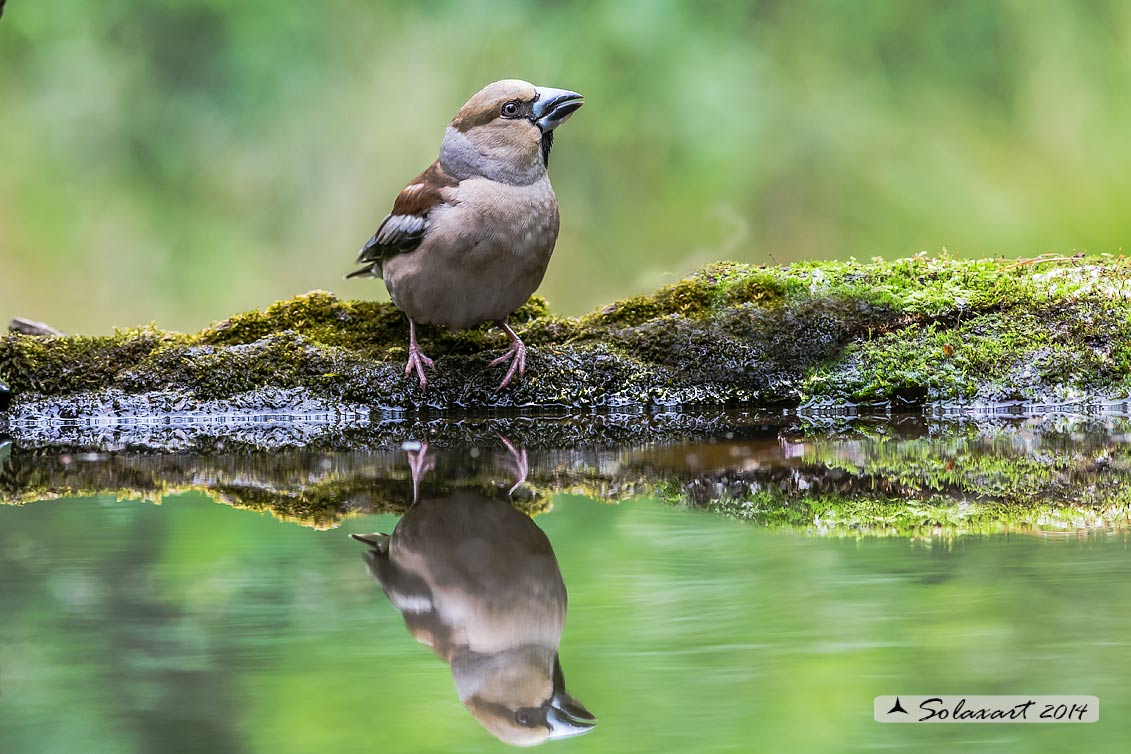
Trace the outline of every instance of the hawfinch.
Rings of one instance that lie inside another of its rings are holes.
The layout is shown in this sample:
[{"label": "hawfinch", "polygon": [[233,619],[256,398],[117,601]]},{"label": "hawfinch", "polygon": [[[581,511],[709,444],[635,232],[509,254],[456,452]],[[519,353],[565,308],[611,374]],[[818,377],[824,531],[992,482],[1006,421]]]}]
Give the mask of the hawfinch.
[{"label": "hawfinch", "polygon": [[567,693],[557,651],[566,615],[566,590],[549,540],[530,518],[504,500],[462,490],[443,497],[421,499],[401,518],[392,534],[351,535],[371,547],[364,555],[370,572],[401,614],[410,633],[449,664],[461,702],[487,730],[505,743],[531,746],[547,739],[585,733],[596,725],[594,715]]},{"label": "hawfinch", "polygon": [[393,303],[409,317],[410,339],[406,376],[415,371],[423,390],[427,384],[424,367],[436,368],[417,343],[414,325],[419,322],[463,330],[488,321],[497,324],[512,341],[508,352],[490,364],[510,363],[499,390],[524,373],[526,347],[507,323],[508,317],[533,294],[543,279],[559,231],[559,209],[546,172],[555,130],[584,104],[581,95],[571,91],[536,86],[520,80],[501,80],[484,87],[462,107],[447,127],[438,159],[414,179],[395,199],[392,209],[360,251],[357,262],[365,266],[347,276],[383,277]]},{"label": "hawfinch", "polygon": [[491,734],[512,745],[534,745],[545,740],[585,733],[595,727],[596,719],[583,705],[567,693],[558,654],[567,608],[567,593],[549,540],[528,516],[515,509],[509,501],[466,490],[435,497],[419,496],[420,477],[432,466],[426,448],[409,458],[413,477],[413,504],[390,534],[351,534],[353,538],[370,546],[364,555],[369,571],[401,614],[410,633],[449,664],[460,701]]}]

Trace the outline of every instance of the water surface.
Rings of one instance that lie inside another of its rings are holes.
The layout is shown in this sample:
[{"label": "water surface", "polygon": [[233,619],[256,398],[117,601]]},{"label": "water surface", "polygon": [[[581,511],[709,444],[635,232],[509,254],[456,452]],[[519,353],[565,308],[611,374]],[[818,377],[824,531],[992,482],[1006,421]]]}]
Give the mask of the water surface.
[{"label": "water surface", "polygon": [[[513,566],[486,570],[477,586],[450,571],[428,587],[448,590],[465,611],[511,609],[513,644],[546,646],[521,671],[533,677],[555,648],[569,695],[597,718],[592,730],[545,746],[563,752],[964,750],[1001,751],[1121,751],[1131,729],[1127,677],[1131,667],[1131,563],[1117,510],[1125,490],[1123,425],[1087,422],[1055,427],[1029,425],[951,432],[785,433],[687,445],[530,451],[526,481],[507,497],[524,464],[501,443],[431,449],[432,470],[419,465],[417,500],[498,512],[499,500],[538,513],[529,527],[505,516],[495,524],[501,540],[490,550],[465,549]],[[506,647],[477,651],[474,672],[462,673],[419,639],[439,644],[440,625],[419,620],[421,591],[402,578],[387,597],[353,533],[392,532],[414,496],[410,459],[422,457],[413,445],[344,453],[275,454],[271,457],[87,456],[14,448],[5,473],[5,498],[28,504],[0,506],[0,752],[80,752],[510,751],[461,699],[461,689],[491,660],[518,674]],[[871,721],[872,696],[893,693],[1095,694],[1102,700],[1101,722],[1093,725],[883,726]],[[866,518],[883,499],[938,516],[946,501],[988,512],[988,520],[828,526],[811,519],[836,494]],[[32,489],[62,493],[67,476],[96,473],[127,492],[34,501]],[[340,489],[335,515],[294,521],[301,488]],[[215,502],[249,506],[249,489],[288,499],[280,517]],[[543,535],[569,597],[563,625],[556,617],[555,571],[538,543]],[[459,562],[454,546],[417,554],[435,574]],[[1007,518],[1026,494],[1060,517]],[[183,476],[164,493],[137,494],[172,468]],[[500,555],[504,537],[520,544]]]}]

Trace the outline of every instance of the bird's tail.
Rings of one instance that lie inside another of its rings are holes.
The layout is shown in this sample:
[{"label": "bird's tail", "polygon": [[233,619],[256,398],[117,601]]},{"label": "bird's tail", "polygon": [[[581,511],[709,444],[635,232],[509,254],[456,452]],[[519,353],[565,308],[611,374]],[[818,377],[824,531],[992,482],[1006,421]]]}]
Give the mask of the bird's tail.
[{"label": "bird's tail", "polygon": [[358,277],[369,277],[380,278],[382,277],[380,265],[377,261],[367,265],[346,275],[344,279],[348,279]]},{"label": "bird's tail", "polygon": [[349,536],[353,539],[368,545],[378,550],[383,551],[387,550],[390,537],[390,535],[382,533],[362,534],[352,532]]}]

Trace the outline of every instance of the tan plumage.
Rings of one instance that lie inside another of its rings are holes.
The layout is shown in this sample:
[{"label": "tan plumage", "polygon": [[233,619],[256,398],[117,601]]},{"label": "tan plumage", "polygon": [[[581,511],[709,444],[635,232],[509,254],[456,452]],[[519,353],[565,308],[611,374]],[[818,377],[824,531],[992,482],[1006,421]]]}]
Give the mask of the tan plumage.
[{"label": "tan plumage", "polygon": [[442,497],[426,497],[415,502],[390,535],[350,535],[372,547],[364,554],[370,571],[404,619],[411,634],[449,664],[460,700],[483,726],[502,741],[515,745],[533,745],[550,738],[580,734],[592,729],[596,721],[592,714],[566,691],[558,650],[566,615],[567,593],[549,540],[528,516],[515,509],[508,501],[468,491],[458,491]]},{"label": "tan plumage", "polygon": [[360,252],[357,262],[365,266],[348,276],[382,276],[394,304],[408,315],[410,326],[410,350],[406,375],[415,370],[423,390],[427,385],[423,366],[434,368],[432,361],[421,352],[415,336],[416,321],[460,330],[486,322],[496,322],[512,340],[510,351],[492,364],[511,361],[500,390],[525,369],[525,346],[505,321],[537,289],[545,273],[559,230],[558,204],[546,172],[555,129],[583,104],[580,95],[571,91],[536,87],[524,81],[504,80],[486,86],[461,108],[447,129],[438,160],[413,180],[396,199],[392,210]]}]

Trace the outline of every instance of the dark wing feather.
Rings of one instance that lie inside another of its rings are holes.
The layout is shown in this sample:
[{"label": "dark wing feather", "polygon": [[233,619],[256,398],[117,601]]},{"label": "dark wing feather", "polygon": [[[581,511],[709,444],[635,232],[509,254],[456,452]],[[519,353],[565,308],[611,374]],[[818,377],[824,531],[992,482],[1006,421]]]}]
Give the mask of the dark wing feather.
[{"label": "dark wing feather", "polygon": [[391,212],[384,219],[375,234],[363,245],[356,262],[365,266],[349,274],[347,278],[363,276],[381,277],[383,261],[392,255],[411,251],[418,247],[426,235],[429,215],[436,206],[445,203],[445,190],[457,186],[459,182],[445,172],[438,161],[415,178],[396,198]]}]

